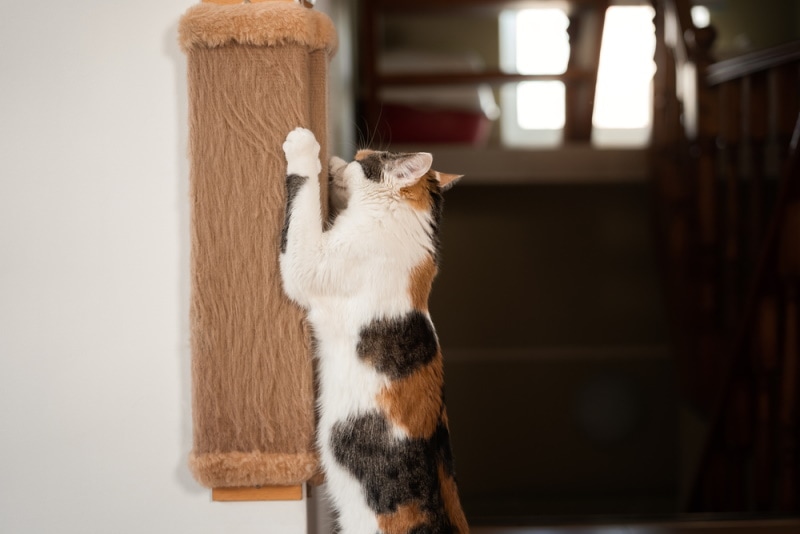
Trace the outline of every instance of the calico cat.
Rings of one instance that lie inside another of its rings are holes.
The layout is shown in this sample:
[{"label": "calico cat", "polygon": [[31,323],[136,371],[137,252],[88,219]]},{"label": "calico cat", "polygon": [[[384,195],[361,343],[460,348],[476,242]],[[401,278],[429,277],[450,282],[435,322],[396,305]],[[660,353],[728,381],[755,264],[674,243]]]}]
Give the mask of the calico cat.
[{"label": "calico cat", "polygon": [[320,386],[318,444],[329,494],[342,534],[384,534],[465,533],[469,530],[458,498],[443,395],[443,362],[438,340],[426,305],[438,263],[438,230],[442,207],[442,193],[460,177],[431,171],[432,156],[427,153],[401,154],[362,150],[350,164],[334,157],[330,163],[331,205],[339,213],[327,230],[321,218],[319,145],[310,131],[299,128],[289,133],[283,147],[287,161],[287,199],[285,223],[280,242],[280,267],[285,293],[305,309],[314,334]]}]

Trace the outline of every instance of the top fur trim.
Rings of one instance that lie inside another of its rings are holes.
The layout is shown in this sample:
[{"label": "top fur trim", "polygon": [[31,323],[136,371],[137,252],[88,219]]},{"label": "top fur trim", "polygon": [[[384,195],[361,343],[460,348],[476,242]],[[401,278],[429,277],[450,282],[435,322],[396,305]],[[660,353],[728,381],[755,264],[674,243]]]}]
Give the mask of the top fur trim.
[{"label": "top fur trim", "polygon": [[230,5],[222,5],[202,3],[192,7],[182,17],[179,27],[179,43],[184,52],[199,48],[212,48],[232,44],[263,46],[278,46],[288,44],[298,44],[314,50],[325,49],[331,57],[335,52],[338,44],[334,25],[328,16],[316,10],[306,8],[294,2],[261,2],[257,3]]}]

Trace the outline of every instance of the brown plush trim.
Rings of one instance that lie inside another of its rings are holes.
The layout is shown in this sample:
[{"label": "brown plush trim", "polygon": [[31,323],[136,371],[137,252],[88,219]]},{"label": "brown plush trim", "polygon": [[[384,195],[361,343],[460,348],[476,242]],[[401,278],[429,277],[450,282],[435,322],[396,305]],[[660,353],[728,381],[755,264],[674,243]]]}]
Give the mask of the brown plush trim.
[{"label": "brown plush trim", "polygon": [[291,2],[261,2],[247,4],[225,5],[202,3],[194,6],[187,11],[181,20],[179,28],[179,42],[185,52],[197,48],[213,48],[231,44],[239,44],[261,46],[278,46],[288,44],[297,44],[313,50],[326,50],[331,57],[337,48],[337,37],[333,23],[328,16],[314,9],[308,9],[299,4]]},{"label": "brown plush trim", "polygon": [[189,466],[195,478],[199,483],[208,488],[233,487],[245,487],[267,485],[288,485],[301,484],[318,474],[319,464],[317,455],[312,453],[282,454],[283,453],[238,452],[190,454]]}]

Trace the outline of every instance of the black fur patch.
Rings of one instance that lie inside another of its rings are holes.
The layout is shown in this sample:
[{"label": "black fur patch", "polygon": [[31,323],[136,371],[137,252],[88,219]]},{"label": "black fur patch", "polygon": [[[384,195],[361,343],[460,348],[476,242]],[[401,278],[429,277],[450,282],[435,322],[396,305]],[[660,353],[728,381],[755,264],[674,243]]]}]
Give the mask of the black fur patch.
[{"label": "black fur patch", "polygon": [[406,377],[420,367],[430,362],[438,352],[438,342],[433,328],[428,318],[420,312],[415,310],[400,318],[374,320],[361,329],[357,352],[360,358],[371,363],[377,370],[393,379]]},{"label": "black fur patch", "polygon": [[292,174],[286,176],[286,204],[284,224],[282,229],[281,236],[280,249],[281,253],[286,253],[288,231],[294,200],[300,189],[307,181],[308,177]]},{"label": "black fur patch", "polygon": [[374,152],[358,161],[362,168],[365,176],[369,180],[379,183],[383,181],[383,171],[384,165],[387,160],[387,153],[383,152]]},{"label": "black fur patch", "polygon": [[400,505],[415,503],[428,515],[430,522],[413,530],[419,533],[448,533],[454,530],[446,514],[440,488],[439,465],[444,463],[446,473],[453,471],[448,429],[441,423],[432,437],[427,439],[396,440],[386,419],[377,413],[372,413],[335,424],[330,438],[334,458],[362,484],[368,506],[377,514],[392,514]]},{"label": "black fur patch", "polygon": [[440,227],[443,215],[444,199],[439,181],[429,174],[427,178],[431,183],[429,188],[431,199],[431,233],[430,238],[434,248],[434,261],[438,266],[440,262],[440,251],[441,247],[440,234]]}]

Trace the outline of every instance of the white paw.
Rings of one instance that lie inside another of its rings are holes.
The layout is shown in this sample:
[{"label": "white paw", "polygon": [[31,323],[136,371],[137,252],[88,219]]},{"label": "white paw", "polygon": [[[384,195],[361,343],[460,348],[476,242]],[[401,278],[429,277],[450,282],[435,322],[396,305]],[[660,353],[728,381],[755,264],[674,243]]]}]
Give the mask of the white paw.
[{"label": "white paw", "polygon": [[329,164],[330,174],[333,176],[337,176],[347,165],[348,163],[342,159],[336,156],[334,156],[330,159]]},{"label": "white paw", "polygon": [[319,160],[320,145],[316,140],[314,135],[310,130],[303,128],[297,128],[288,134],[283,146],[284,153],[287,161],[287,174],[297,174],[303,176],[314,177],[318,176],[321,170],[321,164]]}]

